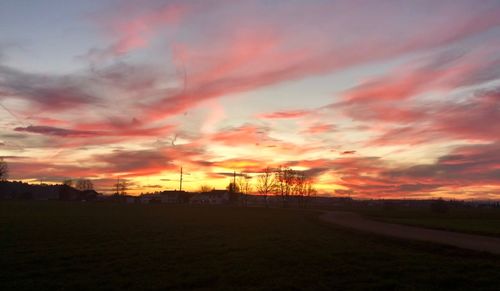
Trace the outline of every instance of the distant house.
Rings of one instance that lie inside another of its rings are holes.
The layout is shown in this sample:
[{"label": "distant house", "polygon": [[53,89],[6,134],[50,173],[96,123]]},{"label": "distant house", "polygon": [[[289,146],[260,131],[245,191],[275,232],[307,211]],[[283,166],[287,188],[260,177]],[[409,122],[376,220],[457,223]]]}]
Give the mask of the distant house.
[{"label": "distant house", "polygon": [[224,190],[213,190],[209,192],[208,192],[211,205],[212,204],[227,204],[230,200],[230,194],[228,191]]},{"label": "distant house", "polygon": [[264,205],[268,204],[270,200],[270,196],[258,195],[245,195],[243,198],[243,199],[246,203],[246,205]]},{"label": "distant house", "polygon": [[209,204],[209,198],[207,193],[197,193],[190,199],[189,203],[192,204]]},{"label": "distant house", "polygon": [[228,191],[224,190],[211,190],[213,191],[202,193],[198,193],[193,196],[193,198],[192,196],[189,202],[192,204],[209,204],[213,205],[228,204],[230,201],[230,194]]},{"label": "distant house", "polygon": [[93,190],[89,190],[81,191],[66,185],[58,185],[54,187],[57,187],[59,190],[59,200],[70,201],[96,201],[99,195],[100,194]]},{"label": "distant house", "polygon": [[87,191],[82,191],[82,195],[80,200],[83,201],[96,201],[101,194],[100,194],[94,190],[85,190]]},{"label": "distant house", "polygon": [[60,199],[60,195],[61,187],[45,185],[37,185],[37,187],[32,187],[32,191],[28,192],[31,194],[31,199],[38,200],[55,200]]},{"label": "distant house", "polygon": [[174,190],[176,191],[164,191],[160,193],[160,195],[161,203],[174,204],[184,203],[183,202],[183,198],[186,194],[186,192],[184,191],[178,191]]},{"label": "distant house", "polygon": [[138,201],[139,199],[139,203],[144,204],[150,204],[151,201],[158,198],[156,194],[144,194],[140,196],[139,195]]}]

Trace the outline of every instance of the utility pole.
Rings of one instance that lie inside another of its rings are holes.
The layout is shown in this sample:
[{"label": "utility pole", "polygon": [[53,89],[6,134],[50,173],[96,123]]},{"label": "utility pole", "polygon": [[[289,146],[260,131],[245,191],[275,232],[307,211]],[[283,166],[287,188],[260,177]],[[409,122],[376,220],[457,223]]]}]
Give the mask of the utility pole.
[{"label": "utility pole", "polygon": [[180,181],[179,179],[180,183],[180,191],[182,191],[182,187],[183,175],[183,169],[181,166],[180,171]]}]

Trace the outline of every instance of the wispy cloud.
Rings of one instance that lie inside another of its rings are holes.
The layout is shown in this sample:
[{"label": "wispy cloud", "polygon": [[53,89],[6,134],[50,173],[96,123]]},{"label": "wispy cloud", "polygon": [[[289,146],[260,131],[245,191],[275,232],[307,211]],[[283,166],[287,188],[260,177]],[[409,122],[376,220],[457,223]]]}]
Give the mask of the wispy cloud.
[{"label": "wispy cloud", "polygon": [[[486,195],[485,185],[499,192],[496,160],[500,131],[499,91],[500,63],[498,32],[500,7],[497,1],[424,1],[414,2],[376,1],[359,5],[351,1],[140,1],[122,1],[111,7],[96,2],[97,12],[70,21],[50,24],[68,30],[79,26],[81,37],[47,41],[44,47],[37,43],[43,37],[21,27],[16,30],[22,38],[38,40],[20,55],[5,48],[6,39],[0,38],[0,149],[11,165],[11,177],[20,178],[87,176],[97,180],[107,190],[118,175],[129,179],[135,190],[172,183],[180,165],[190,169],[194,178],[211,182],[227,181],[227,175],[235,170],[251,174],[259,173],[264,166],[291,166],[313,175],[323,192],[366,196],[437,195],[458,193],[461,186],[470,195]],[[82,52],[70,61],[59,59],[76,38]],[[52,59],[41,59],[28,64],[22,60],[29,55],[52,55]],[[11,157],[34,156],[30,161]],[[17,16],[15,4],[8,13]]]}]

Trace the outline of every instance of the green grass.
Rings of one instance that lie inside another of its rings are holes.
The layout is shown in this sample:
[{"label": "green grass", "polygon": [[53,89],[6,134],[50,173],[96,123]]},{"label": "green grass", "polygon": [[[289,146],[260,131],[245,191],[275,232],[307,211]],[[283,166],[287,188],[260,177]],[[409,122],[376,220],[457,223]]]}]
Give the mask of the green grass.
[{"label": "green grass", "polygon": [[387,222],[437,229],[476,234],[494,236],[500,237],[500,209],[452,209],[445,213],[434,213],[426,209],[408,209],[401,208],[397,209],[367,209],[359,211],[364,215],[370,218]]},{"label": "green grass", "polygon": [[317,221],[316,213],[274,209],[104,204],[42,202],[0,202],[0,290],[115,289],[200,289],[253,290],[257,289],[334,290],[370,289],[388,290],[483,289],[497,290],[500,279],[500,259],[495,256],[429,244],[395,240],[342,229]]}]

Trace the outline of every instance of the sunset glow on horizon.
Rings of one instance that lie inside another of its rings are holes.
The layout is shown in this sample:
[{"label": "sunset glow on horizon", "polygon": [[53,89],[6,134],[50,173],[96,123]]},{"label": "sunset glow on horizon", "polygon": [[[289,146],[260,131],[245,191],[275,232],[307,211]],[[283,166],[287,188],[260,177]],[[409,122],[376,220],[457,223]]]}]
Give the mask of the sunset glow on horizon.
[{"label": "sunset glow on horizon", "polygon": [[70,0],[25,1],[7,0],[0,3],[0,155],[9,165],[9,180],[39,181],[59,183],[68,178],[87,178],[93,181],[98,191],[111,194],[117,178],[128,180],[131,194],[179,188],[179,168],[185,170],[183,189],[194,191],[205,185],[224,190],[235,172],[255,177],[266,167],[286,166],[304,171],[313,178],[320,194],[366,198],[409,198],[500,199],[500,1],[224,1],[194,1]]}]

